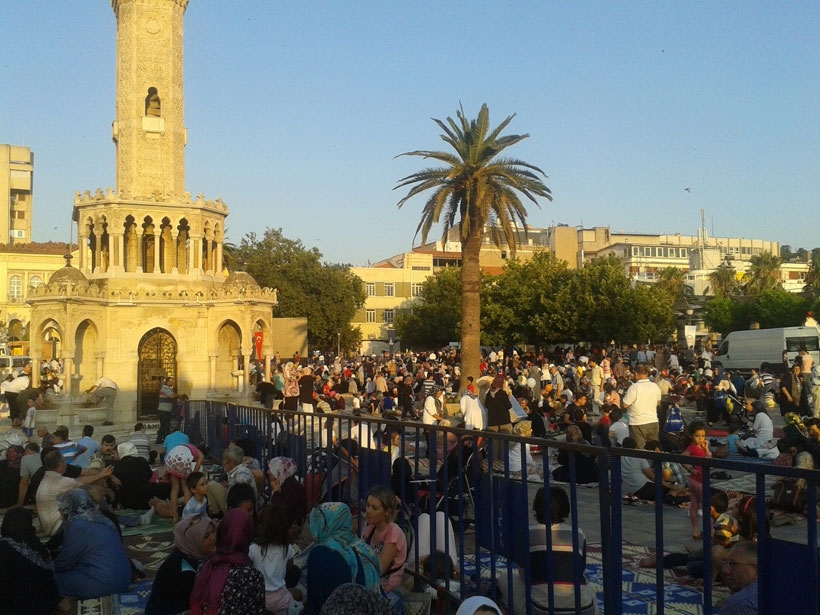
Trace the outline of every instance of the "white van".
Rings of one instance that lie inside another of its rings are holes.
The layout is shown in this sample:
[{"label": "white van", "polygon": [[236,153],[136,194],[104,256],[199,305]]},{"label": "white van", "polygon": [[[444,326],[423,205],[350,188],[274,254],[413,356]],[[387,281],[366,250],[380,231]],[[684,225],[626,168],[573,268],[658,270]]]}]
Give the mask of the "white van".
[{"label": "white van", "polygon": [[805,348],[814,359],[814,365],[820,365],[820,334],[817,327],[800,326],[768,329],[733,331],[726,336],[721,343],[717,353],[712,360],[712,365],[748,373],[753,369],[759,370],[766,365],[771,367],[773,373],[783,374],[786,364],[792,364],[801,348]]}]

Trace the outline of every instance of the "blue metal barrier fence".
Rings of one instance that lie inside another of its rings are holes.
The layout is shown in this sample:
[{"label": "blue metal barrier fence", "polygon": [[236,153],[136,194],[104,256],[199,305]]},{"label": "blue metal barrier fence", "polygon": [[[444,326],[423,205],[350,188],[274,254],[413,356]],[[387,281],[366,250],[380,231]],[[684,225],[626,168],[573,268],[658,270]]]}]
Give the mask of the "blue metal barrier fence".
[{"label": "blue metal barrier fence", "polygon": [[[448,585],[457,600],[479,591],[502,599],[513,613],[554,612],[558,601],[574,603],[576,613],[585,613],[583,576],[586,550],[579,522],[577,473],[580,456],[597,456],[598,482],[598,523],[602,538],[603,606],[607,615],[623,613],[622,561],[623,530],[621,468],[625,456],[649,459],[656,476],[662,476],[662,460],[702,466],[704,553],[710,553],[712,526],[710,508],[712,471],[755,474],[757,527],[768,527],[765,476],[808,480],[807,511],[816,511],[818,471],[709,458],[705,459],[620,448],[598,447],[482,431],[426,426],[419,423],[341,414],[310,414],[208,401],[189,401],[184,408],[184,429],[193,442],[204,441],[218,460],[232,440],[250,439],[262,467],[275,455],[294,458],[312,505],[325,500],[344,500],[355,512],[361,508],[371,486],[391,485],[403,504],[398,521],[411,540],[407,569],[420,578],[431,578],[430,570],[445,569],[437,559],[453,562],[458,581]],[[784,595],[788,597],[788,612],[820,613],[816,514],[807,514],[805,541],[789,542],[774,539],[761,530],[758,541],[759,612],[782,613]],[[560,485],[569,492],[572,561],[570,570],[555,556],[571,546],[554,544],[549,501],[546,507],[543,539],[531,513],[535,491],[542,486],[548,494],[553,483],[549,458],[557,451],[568,452],[568,481]],[[661,486],[657,484],[654,507],[655,541],[649,546],[660,554],[664,552],[664,509]],[[546,577],[533,584],[532,537],[545,545]],[[665,586],[662,557],[656,559],[655,613],[665,613]],[[704,583],[702,613],[714,613],[711,583]],[[528,474],[526,460],[530,444],[541,448],[541,458]],[[533,588],[539,587],[542,609],[533,611]],[[711,558],[704,558],[704,579],[711,578]],[[555,575],[575,579],[567,588]],[[427,555],[427,572],[421,565]]]}]

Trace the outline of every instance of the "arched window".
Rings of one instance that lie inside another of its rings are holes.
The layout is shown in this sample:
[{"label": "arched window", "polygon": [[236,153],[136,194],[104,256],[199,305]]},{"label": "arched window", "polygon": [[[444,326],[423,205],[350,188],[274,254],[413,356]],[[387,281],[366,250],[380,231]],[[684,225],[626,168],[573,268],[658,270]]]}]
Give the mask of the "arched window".
[{"label": "arched window", "polygon": [[156,87],[152,87],[148,89],[148,94],[145,100],[145,115],[149,117],[161,117],[161,102]]},{"label": "arched window", "polygon": [[29,280],[29,284],[31,288],[37,288],[42,285],[43,281],[41,277],[38,275],[32,275]]},{"label": "arched window", "polygon": [[9,280],[9,299],[14,302],[22,300],[22,277],[19,275],[12,275]]}]

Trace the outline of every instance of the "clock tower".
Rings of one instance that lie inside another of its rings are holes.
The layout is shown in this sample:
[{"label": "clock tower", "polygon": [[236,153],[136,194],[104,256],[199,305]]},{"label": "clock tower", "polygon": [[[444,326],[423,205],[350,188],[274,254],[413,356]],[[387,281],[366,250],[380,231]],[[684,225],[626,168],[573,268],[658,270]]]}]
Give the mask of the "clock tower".
[{"label": "clock tower", "polygon": [[189,0],[111,0],[117,21],[116,88],[116,117],[112,126],[112,136],[116,146],[116,191],[121,198],[180,199],[184,192],[184,149],[188,138],[184,123],[183,53],[183,19]]}]

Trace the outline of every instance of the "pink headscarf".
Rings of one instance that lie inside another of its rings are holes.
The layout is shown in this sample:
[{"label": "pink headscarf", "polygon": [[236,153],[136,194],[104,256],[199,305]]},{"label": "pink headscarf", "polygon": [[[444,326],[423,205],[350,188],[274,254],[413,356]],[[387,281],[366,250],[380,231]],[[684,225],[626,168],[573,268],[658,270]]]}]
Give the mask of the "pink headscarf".
[{"label": "pink headscarf", "polygon": [[192,615],[217,615],[223,590],[232,566],[242,565],[247,566],[251,564],[248,553],[254,530],[253,520],[249,512],[239,507],[228,511],[218,528],[216,553],[204,564],[197,575],[191,598],[190,606]]}]

